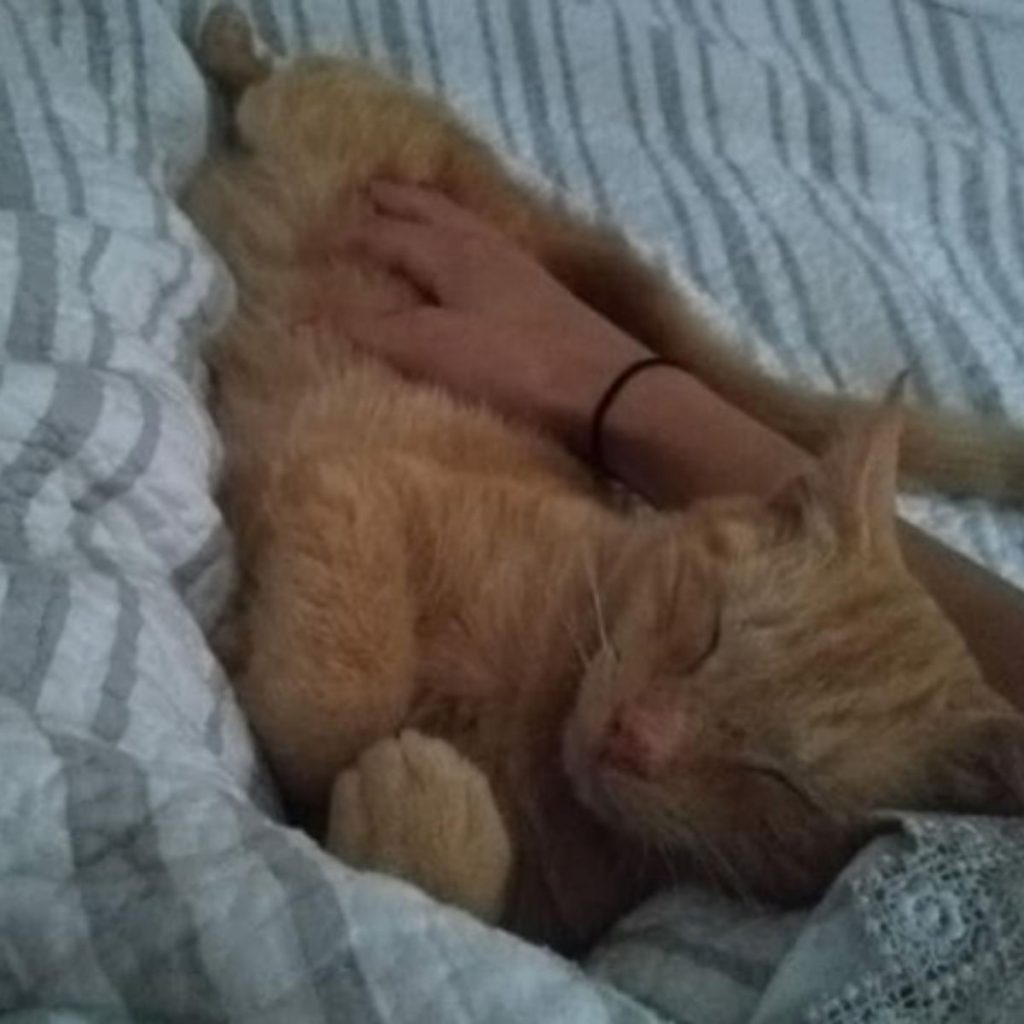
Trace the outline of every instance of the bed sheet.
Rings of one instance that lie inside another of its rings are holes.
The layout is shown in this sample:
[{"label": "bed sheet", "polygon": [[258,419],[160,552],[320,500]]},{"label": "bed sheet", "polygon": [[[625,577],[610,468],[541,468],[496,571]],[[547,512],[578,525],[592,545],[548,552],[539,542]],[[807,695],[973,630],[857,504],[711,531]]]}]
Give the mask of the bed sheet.
[{"label": "bed sheet", "polygon": [[[274,793],[224,678],[203,638],[231,582],[230,544],[211,497],[220,453],[204,404],[203,342],[231,312],[231,279],[174,203],[218,128],[191,52],[207,3],[184,0],[0,0],[0,746],[0,1006],[13,1020],[486,1021],[868,1022],[1013,1021],[1024,1015],[1024,828],[1015,822],[917,817],[860,857],[813,911],[780,916],[689,889],[665,895],[628,917],[581,967],[478,924],[397,882],[351,871],[281,824]],[[1024,420],[1024,210],[1021,157],[1024,110],[1024,11],[1014,2],[899,0],[252,0],[247,6],[270,41],[285,52],[332,48],[369,57],[445,96],[527,174],[597,215],[625,225],[649,250],[708,295],[752,358],[806,383],[870,392],[905,364],[921,397]],[[1024,520],[979,502],[914,498],[906,513],[976,557],[1024,583]]]}]

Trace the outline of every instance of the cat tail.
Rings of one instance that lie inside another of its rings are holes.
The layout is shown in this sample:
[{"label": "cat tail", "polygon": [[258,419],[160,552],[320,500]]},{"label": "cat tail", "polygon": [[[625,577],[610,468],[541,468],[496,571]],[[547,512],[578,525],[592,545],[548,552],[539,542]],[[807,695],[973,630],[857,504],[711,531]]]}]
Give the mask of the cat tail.
[{"label": "cat tail", "polygon": [[[867,414],[878,402],[809,391],[770,376],[736,351],[735,338],[717,322],[706,301],[695,292],[689,295],[669,283],[665,275],[638,255],[617,232],[560,218],[560,225],[541,247],[542,258],[556,275],[580,297],[654,350],[693,374],[728,401],[808,451],[819,455],[849,419]],[[905,412],[901,451],[901,474],[909,483],[949,493],[968,494],[1019,504],[1024,503],[1024,429],[974,416],[908,407]]]},{"label": "cat tail", "polygon": [[257,34],[246,14],[232,3],[222,3],[213,8],[204,22],[200,37],[197,58],[201,68],[232,100],[237,100],[246,89],[268,77],[274,70],[275,58],[272,50]]}]

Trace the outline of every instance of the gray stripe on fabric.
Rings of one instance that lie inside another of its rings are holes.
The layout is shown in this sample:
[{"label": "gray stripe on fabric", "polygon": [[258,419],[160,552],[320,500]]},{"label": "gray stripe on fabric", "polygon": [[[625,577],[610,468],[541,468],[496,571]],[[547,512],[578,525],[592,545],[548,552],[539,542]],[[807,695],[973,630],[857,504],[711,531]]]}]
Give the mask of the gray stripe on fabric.
[{"label": "gray stripe on fabric", "polygon": [[90,81],[104,99],[106,110],[106,152],[115,152],[119,138],[119,123],[111,101],[113,82],[112,60],[106,9],[104,4],[83,5],[82,13],[85,31],[87,67]]},{"label": "gray stripe on fabric", "polygon": [[83,368],[68,365],[55,368],[56,379],[47,409],[21,444],[16,456],[0,470],[0,554],[16,562],[26,557],[27,540],[25,521],[29,506],[52,472],[64,461],[77,453],[95,428],[103,407],[102,390],[93,376]]},{"label": "gray stripe on fabric", "polygon": [[83,256],[80,271],[80,283],[84,290],[91,290],[93,275],[100,261],[108,249],[112,239],[112,232],[110,228],[104,225],[94,225],[91,230],[89,243]]},{"label": "gray stripe on fabric", "polygon": [[[13,568],[0,615],[0,693],[12,699],[29,712],[34,710],[39,699],[45,677],[52,661],[70,610],[70,588],[66,575],[36,566]],[[6,541],[0,524],[0,542]]]},{"label": "gray stripe on fabric", "polygon": [[1007,137],[1015,147],[1019,144],[1019,134],[1016,126],[1009,114],[1001,88],[994,71],[994,59],[983,28],[975,22],[971,22],[970,26],[976,54],[975,66],[979,68],[990,103]]},{"label": "gray stripe on fabric", "polygon": [[82,11],[85,30],[87,63],[90,80],[93,84],[105,97],[109,97],[112,90],[112,59],[107,20],[107,13],[105,4],[82,4]]},{"label": "gray stripe on fabric", "polygon": [[817,12],[812,5],[791,2],[790,6],[795,14],[803,36],[811,48],[817,55],[823,69],[833,81],[838,79],[838,75],[835,60]]},{"label": "gray stripe on fabric", "polygon": [[782,90],[777,70],[769,65],[762,69],[765,74],[770,126],[773,142],[784,166],[790,166],[791,156],[789,148],[789,139],[785,129],[786,121]]},{"label": "gray stripe on fabric", "polygon": [[[147,181],[153,172],[156,160],[153,139],[148,78],[148,64],[145,45],[145,36],[139,4],[133,0],[127,0],[133,87],[132,94],[134,123],[137,131],[137,142],[135,160],[137,170]],[[169,205],[166,199],[154,189],[153,198],[154,231],[158,237],[165,238],[169,233]]]},{"label": "gray stripe on fabric", "polygon": [[[721,161],[728,169],[747,200],[753,213],[761,222],[769,233],[781,259],[784,273],[791,286],[807,350],[815,354],[826,376],[839,386],[842,380],[842,373],[828,345],[820,343],[825,335],[811,297],[811,290],[806,281],[790,242],[778,227],[770,214],[759,202],[754,186],[742,165],[728,156],[719,113],[711,59],[706,42],[700,38],[697,44],[702,95],[708,127]],[[792,366],[799,367],[799,360],[787,338],[780,338],[775,351]]]},{"label": "gray stripe on fabric", "polygon": [[222,705],[226,696],[223,686],[211,682],[208,687],[215,692],[215,698],[214,703],[208,715],[202,731],[204,746],[212,753],[219,756],[223,753],[224,746],[223,739],[223,710]]},{"label": "gray stripe on fabric", "polygon": [[117,594],[117,614],[114,630],[114,637],[107,655],[107,669],[99,691],[99,702],[90,727],[94,736],[115,744],[125,734],[130,719],[129,698],[135,686],[138,672],[137,660],[138,642],[142,627],[141,600],[138,590],[126,581],[115,562],[106,554],[93,546],[88,539],[93,520],[81,517],[73,528],[76,545],[96,572],[108,578],[114,583]]},{"label": "gray stripe on fabric", "polygon": [[161,408],[158,399],[149,392],[145,386],[135,381],[129,381],[139,401],[141,421],[137,435],[127,454],[110,474],[94,482],[85,494],[75,502],[75,510],[84,516],[91,516],[103,505],[114,499],[127,493],[152,462],[161,435]]},{"label": "gray stripe on fabric", "polygon": [[357,50],[362,57],[369,57],[372,53],[368,34],[359,5],[358,0],[346,0],[346,2]]},{"label": "gray stripe on fabric", "polygon": [[90,365],[98,367],[105,367],[109,365],[115,346],[115,333],[112,318],[103,311],[93,308],[92,312],[93,328],[93,335],[88,360]]},{"label": "gray stripe on fabric", "polygon": [[117,593],[118,610],[113,641],[108,654],[107,670],[100,688],[99,702],[91,724],[91,731],[100,739],[116,744],[126,732],[130,719],[130,698],[138,678],[138,645],[142,627],[142,618],[140,610],[140,594],[117,574],[114,576]]},{"label": "gray stripe on fabric", "polygon": [[811,164],[814,171],[820,176],[830,181],[836,179],[832,141],[831,116],[822,90],[813,82],[805,80],[806,94],[807,132]]},{"label": "gray stripe on fabric", "polygon": [[710,969],[736,983],[758,992],[763,991],[777,970],[777,965],[749,960],[732,952],[716,948],[711,943],[688,940],[673,929],[660,924],[654,924],[633,930],[627,927],[616,933],[616,945],[622,943],[635,944],[642,949],[651,948],[673,957],[681,958],[683,963]]},{"label": "gray stripe on fabric", "polygon": [[339,904],[337,895],[313,858],[297,848],[282,830],[272,827],[247,804],[235,804],[242,846],[258,855],[287,895],[286,908],[297,941],[306,963],[304,978],[315,992],[325,1020],[336,1020],[338,1007],[360,1007],[360,1024],[386,1020],[377,1009],[372,986],[363,973],[350,941],[349,924]]},{"label": "gray stripe on fabric", "polygon": [[635,126],[640,144],[659,183],[661,192],[672,211],[678,230],[677,234],[687,262],[687,272],[704,292],[710,295],[712,291],[699,246],[698,235],[689,210],[669,174],[663,166],[648,135],[646,122],[642,114],[629,35],[619,11],[614,9],[613,18],[624,100],[630,116],[630,123]]},{"label": "gray stripe on fabric", "polygon": [[436,30],[433,21],[429,0],[418,0],[418,13],[425,43],[431,77],[436,91],[443,92],[445,85],[445,79]]},{"label": "gray stripe on fabric", "polygon": [[593,192],[598,211],[604,216],[610,218],[613,211],[603,180],[592,151],[581,112],[581,105],[575,79],[575,70],[568,42],[562,5],[555,2],[550,9],[557,60],[561,70],[565,91],[567,112]]},{"label": "gray stripe on fabric", "polygon": [[851,121],[852,131],[851,139],[853,154],[854,168],[861,190],[866,194],[870,194],[870,177],[865,122],[859,106],[840,75],[817,9],[811,4],[796,4],[795,8],[803,37],[818,56],[819,61],[830,83],[844,98]]},{"label": "gray stripe on fabric", "polygon": [[978,115],[973,102],[967,92],[961,63],[954,34],[951,30],[945,15],[932,5],[926,4],[923,8],[929,35],[937,60],[939,72],[945,89],[954,105],[970,119],[972,123],[978,124]]},{"label": "gray stripe on fabric", "polygon": [[63,42],[63,12],[60,0],[48,0],[48,10],[49,32],[50,41],[53,46],[60,48]]},{"label": "gray stripe on fabric", "polygon": [[403,79],[410,79],[412,71],[412,53],[401,7],[395,0],[378,0],[377,7],[382,36],[389,56]]},{"label": "gray stripe on fabric", "polygon": [[867,87],[868,80],[861,54],[844,5],[838,3],[833,7],[840,35],[854,71],[855,76],[860,84]]},{"label": "gray stripe on fabric", "polygon": [[141,336],[148,341],[152,341],[156,336],[160,323],[161,317],[168,306],[172,297],[179,292],[193,279],[196,260],[196,251],[189,245],[176,245],[178,264],[172,277],[161,283],[140,329]]},{"label": "gray stripe on fabric", "polygon": [[934,106],[927,93],[924,82],[918,55],[914,47],[914,37],[907,20],[904,5],[905,0],[890,0],[890,6],[904,58],[905,66],[918,99],[929,111],[934,111]]},{"label": "gray stripe on fabric", "polygon": [[96,306],[93,293],[93,276],[100,261],[108,249],[112,238],[112,231],[107,226],[94,226],[87,249],[82,259],[79,278],[81,288],[90,303],[92,323],[92,339],[88,361],[91,366],[106,366],[112,353],[115,339],[112,319],[106,312]]},{"label": "gray stripe on fabric", "polygon": [[37,53],[19,13],[12,7],[7,7],[8,15],[21,45],[28,75],[38,98],[44,121],[56,153],[61,175],[65,184],[70,212],[78,216],[85,215],[86,207],[84,186],[79,167],[74,159],[61,123],[55,111],[52,94]]},{"label": "gray stripe on fabric", "polygon": [[200,1022],[222,1022],[230,1016],[205,964],[200,945],[199,928],[162,855],[156,815],[145,774],[134,757],[103,743],[60,733],[49,738],[54,752],[62,761],[66,793],[67,836],[75,869],[75,890],[89,930],[92,953],[129,1014],[137,1020],[151,1019],[153,1014]]},{"label": "gray stripe on fabric", "polygon": [[275,52],[284,54],[286,47],[284,34],[273,5],[269,0],[250,0],[251,11],[259,33]]},{"label": "gray stripe on fabric", "polygon": [[305,8],[304,0],[292,0],[291,8],[296,31],[296,35],[299,49],[303,52],[309,52],[312,48],[312,31],[307,12]]},{"label": "gray stripe on fabric", "polygon": [[32,209],[37,205],[30,167],[19,135],[9,92],[4,77],[0,74],[0,209]]},{"label": "gray stripe on fabric", "polygon": [[761,270],[754,254],[753,242],[742,220],[714,174],[706,167],[698,150],[692,141],[689,128],[682,114],[684,107],[679,80],[679,71],[670,42],[664,30],[652,28],[649,36],[658,101],[668,129],[669,144],[708,202],[709,210],[719,227],[728,257],[727,266],[734,279],[739,300],[747,309],[752,320],[777,347],[784,342]]},{"label": "gray stripe on fabric", "polygon": [[53,221],[43,215],[23,214],[16,219],[16,243],[18,274],[14,290],[7,349],[12,357],[28,361],[44,360],[54,341],[58,301],[56,233]]},{"label": "gray stripe on fabric", "polygon": [[201,29],[200,16],[201,12],[200,0],[179,0],[180,5],[179,22],[181,37],[193,48],[197,46]]},{"label": "gray stripe on fabric", "polygon": [[174,570],[172,577],[174,585],[180,594],[184,595],[201,579],[206,575],[222,554],[228,542],[228,535],[223,523],[218,523],[209,533],[198,549],[183,563]]},{"label": "gray stripe on fabric", "polygon": [[512,123],[505,91],[505,80],[502,74],[498,51],[487,3],[474,3],[470,5],[476,13],[477,21],[483,43],[489,84],[497,119],[506,143],[516,152],[518,148],[516,136]]},{"label": "gray stripe on fabric", "polygon": [[1019,259],[1024,263],[1024,199],[1022,199],[1022,189],[1019,177],[1010,170],[1008,177],[1008,201],[1010,216],[1010,236]]},{"label": "gray stripe on fabric", "polygon": [[544,83],[545,79],[536,36],[530,13],[530,0],[521,0],[508,5],[509,22],[511,27],[513,44],[519,66],[519,78],[526,108],[528,128],[535,141],[537,156],[543,169],[561,189],[566,189],[566,176],[562,164],[560,150],[551,121],[551,106]]}]

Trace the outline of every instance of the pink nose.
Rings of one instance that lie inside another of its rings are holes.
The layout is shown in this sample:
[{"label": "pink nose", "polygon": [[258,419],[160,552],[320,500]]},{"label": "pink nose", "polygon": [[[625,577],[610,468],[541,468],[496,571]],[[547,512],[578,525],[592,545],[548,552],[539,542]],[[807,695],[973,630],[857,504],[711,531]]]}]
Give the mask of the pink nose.
[{"label": "pink nose", "polygon": [[655,774],[662,759],[662,753],[658,730],[650,715],[629,707],[619,709],[612,719],[604,736],[600,751],[600,759],[607,765],[623,772],[645,778],[650,778]]}]

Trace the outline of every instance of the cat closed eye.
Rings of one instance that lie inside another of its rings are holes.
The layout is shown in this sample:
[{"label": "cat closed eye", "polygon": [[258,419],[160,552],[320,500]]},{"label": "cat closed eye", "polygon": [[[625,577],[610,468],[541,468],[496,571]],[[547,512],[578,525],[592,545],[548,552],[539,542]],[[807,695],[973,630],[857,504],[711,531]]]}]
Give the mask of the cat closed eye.
[{"label": "cat closed eye", "polygon": [[722,634],[722,624],[723,616],[720,609],[715,614],[711,631],[707,642],[696,658],[690,661],[686,666],[685,670],[687,674],[692,674],[704,665],[717,651],[720,645]]}]

